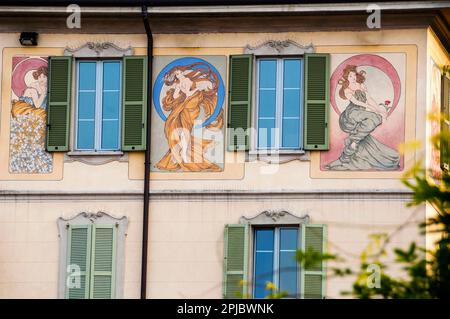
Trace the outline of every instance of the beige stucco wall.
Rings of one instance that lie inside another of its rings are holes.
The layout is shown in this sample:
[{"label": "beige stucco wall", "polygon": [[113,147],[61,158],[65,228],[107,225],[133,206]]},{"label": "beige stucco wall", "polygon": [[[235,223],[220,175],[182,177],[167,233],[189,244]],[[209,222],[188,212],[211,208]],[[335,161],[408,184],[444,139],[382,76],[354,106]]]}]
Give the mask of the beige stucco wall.
[{"label": "beige stucco wall", "polygon": [[[376,233],[393,234],[387,249],[394,247],[405,247],[413,240],[423,245],[425,240],[418,235],[416,222],[424,220],[424,207],[405,209],[406,198],[397,196],[373,197],[366,195],[337,197],[324,195],[316,198],[308,196],[262,197],[222,197],[194,196],[188,200],[182,197],[174,196],[154,199],[150,207],[148,274],[148,298],[221,298],[223,262],[223,232],[225,224],[238,222],[241,216],[252,217],[267,209],[284,209],[298,216],[309,215],[313,223],[326,224],[328,228],[328,252],[339,255],[344,261],[327,266],[348,267],[358,271],[359,255],[369,242],[369,234]],[[137,199],[107,200],[100,198],[89,201],[78,198],[58,199],[9,200],[0,202],[0,298],[57,298],[59,256],[59,241],[56,221],[59,217],[70,218],[82,211],[104,211],[116,217],[127,216],[129,222],[125,244],[124,298],[138,298],[140,290],[140,276],[142,213],[141,202]],[[327,297],[334,298],[342,297],[341,291],[350,290],[353,277],[331,278],[327,281]],[[391,273],[399,274],[399,266],[392,263],[392,255],[385,257]],[[400,231],[396,229],[409,221]]]},{"label": "beige stucco wall", "polygon": [[[419,222],[425,219],[425,208],[405,209],[407,195],[373,195],[369,192],[384,193],[405,189],[397,178],[366,178],[362,176],[352,179],[327,178],[315,179],[310,177],[311,163],[307,161],[294,161],[280,165],[275,175],[260,175],[261,169],[266,163],[244,163],[240,179],[164,180],[151,180],[151,190],[155,192],[202,191],[269,192],[265,195],[240,196],[236,195],[193,195],[189,196],[161,195],[152,198],[150,209],[148,298],[220,298],[222,289],[223,230],[226,223],[237,223],[241,216],[253,216],[267,209],[284,209],[298,216],[309,214],[313,222],[327,224],[330,252],[340,254],[354,269],[359,254],[367,243],[369,234],[382,232],[391,233],[412,216]],[[60,217],[70,218],[83,211],[95,212],[101,210],[116,217],[127,216],[129,220],[125,249],[125,269],[124,298],[139,298],[142,202],[138,195],[119,195],[114,199],[97,196],[93,199],[83,199],[83,195],[71,197],[54,195],[50,198],[45,196],[45,192],[62,193],[142,193],[143,181],[129,178],[131,171],[143,171],[143,154],[130,155],[130,162],[116,162],[95,166],[78,162],[64,163],[61,168],[62,177],[49,181],[39,181],[39,177],[30,175],[20,180],[0,179],[0,298],[56,298],[59,260],[58,255],[59,242],[56,221]],[[316,47],[359,46],[387,46],[409,45],[416,48],[417,60],[412,62],[417,68],[416,92],[414,92],[416,110],[413,131],[417,139],[425,139],[426,108],[418,107],[426,104],[426,90],[419,89],[426,86],[427,31],[417,29],[357,32],[257,33],[223,34],[155,35],[155,54],[173,54],[174,49],[191,54],[219,54],[240,53],[246,44],[256,45],[270,39],[290,39],[302,44],[313,43]],[[122,47],[135,46],[141,54],[145,53],[146,39],[144,35],[93,35],[39,34],[39,55],[47,48],[49,52],[69,46],[77,47],[88,41],[111,41]],[[392,238],[391,246],[404,246],[413,240],[425,242],[417,233],[416,223],[410,223]],[[350,289],[351,278],[343,279],[330,279],[327,284],[327,297],[340,297],[340,291]],[[0,34],[0,73],[5,64],[3,52],[8,48],[18,48],[18,34]],[[313,193],[330,191],[367,191],[359,195],[303,195],[300,193]],[[2,102],[0,124],[9,116],[5,88],[2,84],[1,89]],[[7,141],[9,132],[2,126],[0,130],[0,141]],[[15,199],[1,192],[18,192],[23,194]],[[25,192],[42,193],[40,197],[27,197]],[[289,193],[294,195],[269,195],[274,191]],[[0,143],[0,152],[8,152],[7,145]],[[415,157],[424,150],[416,150]],[[1,162],[1,167],[7,167],[7,163]]]}]

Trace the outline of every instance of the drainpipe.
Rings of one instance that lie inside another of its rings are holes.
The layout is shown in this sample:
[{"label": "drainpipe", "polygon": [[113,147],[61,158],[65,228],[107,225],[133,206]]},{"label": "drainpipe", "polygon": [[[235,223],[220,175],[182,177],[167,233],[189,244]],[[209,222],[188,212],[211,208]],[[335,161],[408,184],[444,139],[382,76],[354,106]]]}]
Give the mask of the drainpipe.
[{"label": "drainpipe", "polygon": [[142,249],[141,278],[141,288],[140,299],[146,299],[147,281],[147,267],[148,247],[149,207],[150,193],[149,195],[150,187],[150,161],[151,139],[151,123],[152,81],[153,39],[153,37],[148,17],[147,6],[143,5],[142,8],[142,16],[147,38],[147,113],[146,143],[145,160],[144,187],[143,210],[143,226]]}]

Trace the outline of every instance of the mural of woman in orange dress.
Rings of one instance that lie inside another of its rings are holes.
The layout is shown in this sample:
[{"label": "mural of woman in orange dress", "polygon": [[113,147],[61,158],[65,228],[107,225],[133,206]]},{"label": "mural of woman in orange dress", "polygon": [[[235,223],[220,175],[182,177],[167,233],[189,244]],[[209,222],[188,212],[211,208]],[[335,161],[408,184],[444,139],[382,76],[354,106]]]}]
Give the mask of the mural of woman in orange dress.
[{"label": "mural of woman in orange dress", "polygon": [[223,123],[223,109],[219,113],[214,114],[218,103],[218,93],[220,82],[218,74],[205,62],[197,62],[186,65],[177,65],[170,69],[164,76],[164,84],[167,89],[161,100],[161,106],[164,111],[170,112],[165,121],[164,133],[169,149],[156,165],[157,169],[169,171],[190,171],[194,172],[203,171],[222,171],[221,167],[205,158],[206,148],[214,146],[214,141],[196,136],[192,133],[194,128],[202,118],[211,119],[213,114],[214,118],[203,127],[213,131],[222,129]]}]

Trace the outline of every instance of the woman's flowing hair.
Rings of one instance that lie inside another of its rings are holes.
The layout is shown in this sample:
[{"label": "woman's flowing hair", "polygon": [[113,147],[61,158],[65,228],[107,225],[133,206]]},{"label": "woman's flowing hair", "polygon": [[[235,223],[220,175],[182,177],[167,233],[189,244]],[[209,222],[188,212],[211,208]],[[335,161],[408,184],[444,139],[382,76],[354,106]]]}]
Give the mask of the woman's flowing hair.
[{"label": "woman's flowing hair", "polygon": [[171,69],[165,74],[164,79],[165,85],[170,86],[174,83],[179,81],[175,75],[176,71],[184,72],[188,70],[193,70],[188,73],[184,75],[195,83],[201,81],[210,81],[213,85],[212,92],[216,93],[219,85],[219,80],[217,74],[213,72],[210,66],[204,62],[198,62],[183,66],[176,66]]},{"label": "woman's flowing hair", "polygon": [[338,82],[341,86],[341,88],[339,92],[339,96],[346,101],[347,97],[345,95],[345,91],[349,86],[349,82],[348,77],[350,72],[351,72],[355,73],[356,77],[356,82],[359,83],[364,83],[366,78],[365,77],[366,72],[362,70],[362,71],[357,72],[357,66],[355,65],[348,65],[343,69],[343,74],[341,78]]}]

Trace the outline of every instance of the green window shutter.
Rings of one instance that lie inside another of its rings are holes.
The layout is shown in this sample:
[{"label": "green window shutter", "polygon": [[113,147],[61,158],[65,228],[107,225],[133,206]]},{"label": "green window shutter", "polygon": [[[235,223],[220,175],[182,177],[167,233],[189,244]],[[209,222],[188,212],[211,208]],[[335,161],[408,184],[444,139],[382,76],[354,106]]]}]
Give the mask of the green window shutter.
[{"label": "green window shutter", "polygon": [[115,268],[116,246],[116,233],[117,229],[115,225],[94,225],[92,237],[93,238],[90,279],[90,298],[95,299],[107,299],[114,298],[115,284]]},{"label": "green window shutter", "polygon": [[[311,265],[304,269],[301,269],[301,297],[307,299],[321,299],[325,297],[326,277],[326,267],[325,262],[318,262],[317,264]],[[303,252],[313,251],[323,254],[326,252],[325,242],[326,243],[326,225],[308,225],[302,224],[302,239],[301,243]]]},{"label": "green window shutter", "polygon": [[47,121],[46,148],[48,152],[64,151],[68,151],[69,147],[70,115],[71,95],[72,57],[61,56],[49,57],[48,97]]},{"label": "green window shutter", "polygon": [[91,245],[91,231],[92,227],[89,225],[70,225],[68,229],[68,242],[67,265],[69,269],[74,269],[78,268],[80,277],[78,282],[80,285],[76,285],[77,279],[69,278],[70,272],[66,278],[66,298],[71,299],[89,299],[90,267]]},{"label": "green window shutter", "polygon": [[328,124],[329,94],[329,54],[305,54],[305,104],[305,124],[304,139],[305,150],[329,150]]},{"label": "green window shutter", "polygon": [[147,82],[147,57],[141,56],[128,56],[123,59],[124,66],[123,75],[122,132],[122,150],[127,151],[141,151],[146,149],[146,132],[147,92],[148,87]]},{"label": "green window shutter", "polygon": [[443,118],[441,122],[441,129],[440,152],[440,163],[441,169],[448,172],[449,171],[450,157],[450,94],[450,79],[445,75],[443,74],[441,84],[441,115]]},{"label": "green window shutter", "polygon": [[253,55],[232,55],[230,58],[229,76],[228,123],[228,151],[244,151],[249,149],[250,132],[248,130],[251,126],[251,107],[252,85],[253,59]]},{"label": "green window shutter", "polygon": [[224,241],[224,268],[223,297],[229,299],[245,297],[246,293],[247,270],[248,254],[248,225],[240,224],[233,225],[231,224],[225,226]]}]

